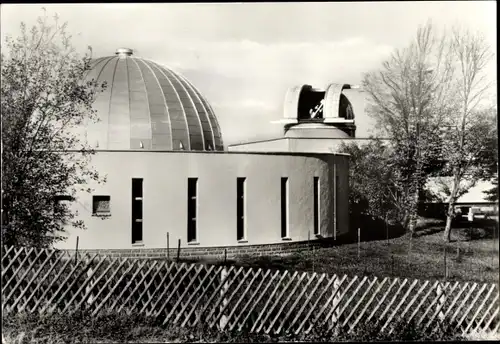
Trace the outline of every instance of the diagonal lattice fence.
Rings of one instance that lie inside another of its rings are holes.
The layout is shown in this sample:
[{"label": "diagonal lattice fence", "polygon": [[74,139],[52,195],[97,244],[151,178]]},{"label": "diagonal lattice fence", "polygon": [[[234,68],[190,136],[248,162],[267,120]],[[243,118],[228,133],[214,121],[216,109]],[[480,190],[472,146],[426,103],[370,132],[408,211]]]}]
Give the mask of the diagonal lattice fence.
[{"label": "diagonal lattice fence", "polygon": [[63,251],[29,248],[4,247],[1,254],[2,272],[2,307],[4,312],[68,312],[85,309],[95,315],[110,311],[145,314],[181,326],[194,326],[202,322],[221,329],[250,331],[256,333],[309,332],[316,327],[329,328],[340,326],[351,332],[369,322],[379,325],[382,331],[392,332],[397,324],[412,322],[432,331],[444,325],[462,333],[478,332],[499,333],[499,285],[371,277],[352,277],[300,272],[255,269],[243,267],[189,264],[143,259],[111,258],[105,256],[85,254],[80,256]]}]

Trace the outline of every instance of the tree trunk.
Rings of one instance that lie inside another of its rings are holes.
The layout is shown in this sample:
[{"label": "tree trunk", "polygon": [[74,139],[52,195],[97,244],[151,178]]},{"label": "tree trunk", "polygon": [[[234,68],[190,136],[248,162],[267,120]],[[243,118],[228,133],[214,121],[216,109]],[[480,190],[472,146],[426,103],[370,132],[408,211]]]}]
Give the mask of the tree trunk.
[{"label": "tree trunk", "polygon": [[444,234],[443,238],[445,242],[450,242],[451,240],[451,229],[452,221],[455,215],[454,209],[459,187],[460,179],[457,172],[454,173],[453,185],[451,193],[448,202],[448,207],[446,223]]},{"label": "tree trunk", "polygon": [[410,233],[412,237],[415,230],[418,216],[417,216],[418,211],[419,193],[419,189],[417,186],[412,196],[411,197],[411,203],[409,211],[409,220],[408,229]]}]

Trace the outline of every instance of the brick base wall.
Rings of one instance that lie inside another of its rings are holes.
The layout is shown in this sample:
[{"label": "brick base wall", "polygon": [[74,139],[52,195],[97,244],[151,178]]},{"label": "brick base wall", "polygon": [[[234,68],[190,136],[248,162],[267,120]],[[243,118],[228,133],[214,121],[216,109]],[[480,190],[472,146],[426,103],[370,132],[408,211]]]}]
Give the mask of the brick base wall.
[{"label": "brick base wall", "polygon": [[[181,248],[180,255],[181,258],[195,259],[219,259],[224,258],[226,252],[228,258],[234,258],[244,256],[269,256],[273,255],[284,256],[312,248],[328,247],[333,245],[332,239],[319,239],[317,240],[294,242],[288,242],[276,244],[255,245],[220,247],[195,247]],[[92,249],[78,250],[79,253],[83,254],[87,253],[105,255],[112,257],[149,258],[167,258],[167,248],[135,248],[133,249]],[[170,259],[177,257],[177,248],[171,248],[168,250]],[[64,250],[68,252],[73,252],[76,250]]]}]

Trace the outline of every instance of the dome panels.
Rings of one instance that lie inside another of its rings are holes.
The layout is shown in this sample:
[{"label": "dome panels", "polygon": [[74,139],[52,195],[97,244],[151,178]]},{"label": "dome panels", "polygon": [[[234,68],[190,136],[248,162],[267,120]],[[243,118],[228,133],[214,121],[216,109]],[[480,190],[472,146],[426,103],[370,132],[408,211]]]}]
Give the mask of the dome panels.
[{"label": "dome panels", "polygon": [[87,127],[88,142],[98,142],[98,149],[121,150],[134,149],[157,150],[223,150],[223,142],[219,125],[211,106],[195,87],[184,77],[154,62],[133,56],[133,50],[125,48],[121,48],[116,51],[116,55],[92,60],[92,68],[86,76],[87,80],[96,79],[99,83],[106,82],[108,87],[97,97],[94,106],[100,121]]}]

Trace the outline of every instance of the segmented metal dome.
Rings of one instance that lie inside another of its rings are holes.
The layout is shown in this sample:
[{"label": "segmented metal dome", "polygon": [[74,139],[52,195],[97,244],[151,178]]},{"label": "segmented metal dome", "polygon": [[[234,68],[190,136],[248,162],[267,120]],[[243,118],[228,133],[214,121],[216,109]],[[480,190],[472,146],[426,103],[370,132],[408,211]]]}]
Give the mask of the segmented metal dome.
[{"label": "segmented metal dome", "polygon": [[105,81],[107,85],[106,90],[99,95],[94,104],[100,120],[87,128],[87,141],[98,149],[120,150],[133,149],[158,150],[224,150],[219,124],[209,103],[187,79],[167,68],[151,61],[133,56],[132,49],[122,48],[116,51],[116,55],[96,59],[92,61],[92,68],[86,76],[86,80],[96,80],[100,83]]}]

